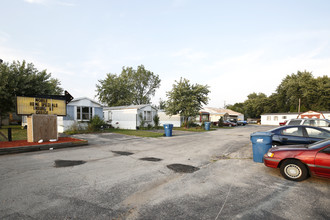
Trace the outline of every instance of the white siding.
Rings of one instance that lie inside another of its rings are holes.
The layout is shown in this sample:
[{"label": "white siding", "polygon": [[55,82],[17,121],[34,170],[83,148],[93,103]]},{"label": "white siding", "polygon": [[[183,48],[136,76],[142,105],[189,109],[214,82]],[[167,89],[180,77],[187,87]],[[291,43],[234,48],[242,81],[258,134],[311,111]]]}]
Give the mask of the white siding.
[{"label": "white siding", "polygon": [[112,116],[111,125],[116,128],[125,129],[131,129],[135,130],[137,125],[136,123],[137,117],[137,110],[135,109],[127,109],[123,110],[111,110],[112,114]]},{"label": "white siding", "polygon": [[261,124],[264,125],[278,125],[286,120],[297,118],[298,114],[288,114],[282,113],[284,114],[269,114],[261,115]]},{"label": "white siding", "polygon": [[180,127],[181,125],[181,119],[180,115],[176,115],[170,116],[165,114],[167,113],[164,112],[158,112],[158,115],[160,119],[160,125],[163,126],[165,124],[173,124],[174,127]]}]

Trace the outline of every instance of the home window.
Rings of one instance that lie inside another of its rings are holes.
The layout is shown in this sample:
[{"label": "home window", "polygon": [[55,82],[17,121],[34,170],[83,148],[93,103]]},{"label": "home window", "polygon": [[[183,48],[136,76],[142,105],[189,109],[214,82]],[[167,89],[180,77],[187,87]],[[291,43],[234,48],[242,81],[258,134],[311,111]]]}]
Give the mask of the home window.
[{"label": "home window", "polygon": [[274,121],[278,121],[278,116],[274,116]]},{"label": "home window", "polygon": [[77,120],[82,121],[88,121],[92,119],[92,107],[78,106],[77,107]]},{"label": "home window", "polygon": [[151,121],[152,120],[152,116],[151,111],[144,111],[144,120],[147,121]]},{"label": "home window", "polygon": [[282,116],[282,119],[287,119],[287,116]]},{"label": "home window", "polygon": [[271,121],[271,116],[267,116],[267,121]]}]

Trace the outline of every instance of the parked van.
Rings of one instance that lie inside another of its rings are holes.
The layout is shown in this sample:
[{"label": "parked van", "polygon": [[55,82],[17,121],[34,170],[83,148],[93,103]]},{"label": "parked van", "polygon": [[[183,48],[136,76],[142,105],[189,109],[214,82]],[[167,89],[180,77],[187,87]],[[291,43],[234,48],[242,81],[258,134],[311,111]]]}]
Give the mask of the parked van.
[{"label": "parked van", "polygon": [[286,124],[284,125],[307,125],[312,126],[326,128],[324,129],[330,130],[330,121],[326,119],[319,119],[313,118],[311,119],[292,119],[288,120]]}]

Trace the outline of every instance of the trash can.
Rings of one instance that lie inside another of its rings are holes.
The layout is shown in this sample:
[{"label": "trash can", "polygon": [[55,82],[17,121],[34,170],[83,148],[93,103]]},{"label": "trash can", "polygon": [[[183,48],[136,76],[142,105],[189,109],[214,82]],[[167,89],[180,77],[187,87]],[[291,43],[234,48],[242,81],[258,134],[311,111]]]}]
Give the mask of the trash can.
[{"label": "trash can", "polygon": [[211,122],[205,122],[205,130],[210,130],[210,128]]},{"label": "trash can", "polygon": [[251,143],[252,141],[253,157],[253,161],[256,162],[263,163],[263,157],[268,151],[272,146],[272,138],[273,134],[270,132],[255,132],[250,135]]},{"label": "trash can", "polygon": [[163,127],[164,125],[165,135],[167,137],[173,136],[172,135],[173,124],[164,124]]}]

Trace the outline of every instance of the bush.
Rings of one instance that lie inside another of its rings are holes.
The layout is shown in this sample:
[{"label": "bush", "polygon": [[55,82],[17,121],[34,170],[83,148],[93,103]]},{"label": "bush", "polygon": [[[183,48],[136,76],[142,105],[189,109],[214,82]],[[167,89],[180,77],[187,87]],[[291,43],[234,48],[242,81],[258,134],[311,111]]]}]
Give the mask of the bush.
[{"label": "bush", "polygon": [[88,130],[91,131],[96,131],[102,129],[105,124],[105,123],[100,117],[96,115],[97,116],[94,116],[88,125]]},{"label": "bush", "polygon": [[196,123],[194,122],[196,121],[190,120],[188,122],[188,127],[197,127],[200,126]]},{"label": "bush", "polygon": [[139,129],[143,129],[145,126],[145,121],[143,117],[143,114],[141,113],[139,113],[140,124]]},{"label": "bush", "polygon": [[159,121],[160,119],[158,115],[155,115],[153,118],[154,123],[154,127],[157,129],[159,126]]},{"label": "bush", "polygon": [[223,127],[224,122],[223,117],[220,117],[219,121],[218,122],[218,127]]}]

